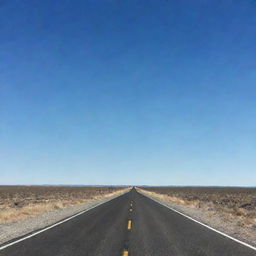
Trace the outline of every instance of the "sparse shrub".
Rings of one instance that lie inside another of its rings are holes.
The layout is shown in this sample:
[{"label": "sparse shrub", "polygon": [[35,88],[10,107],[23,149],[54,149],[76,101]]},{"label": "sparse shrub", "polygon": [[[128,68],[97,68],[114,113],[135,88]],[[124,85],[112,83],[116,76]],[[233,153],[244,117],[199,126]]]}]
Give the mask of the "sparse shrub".
[{"label": "sparse shrub", "polygon": [[143,187],[143,190],[145,190],[159,194],[162,196],[167,196],[169,200],[177,203],[183,202],[180,204],[187,205],[197,208],[203,208],[221,212],[232,215],[237,216],[243,216],[252,219],[256,218],[256,188],[225,187]]},{"label": "sparse shrub", "polygon": [[28,217],[29,216],[33,216],[43,212],[53,210],[57,210],[69,206],[83,203],[89,200],[94,199],[100,198],[106,195],[109,195],[125,188],[121,187],[88,187],[82,186],[78,187],[72,186],[0,186],[0,222],[9,222]]}]

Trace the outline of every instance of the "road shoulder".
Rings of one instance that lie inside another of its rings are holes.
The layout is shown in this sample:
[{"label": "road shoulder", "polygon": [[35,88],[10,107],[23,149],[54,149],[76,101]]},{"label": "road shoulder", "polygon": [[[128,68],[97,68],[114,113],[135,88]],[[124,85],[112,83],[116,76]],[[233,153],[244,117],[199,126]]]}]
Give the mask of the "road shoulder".
[{"label": "road shoulder", "polygon": [[256,246],[256,230],[252,231],[245,228],[238,228],[238,226],[232,222],[232,219],[227,219],[223,220],[219,215],[209,216],[208,212],[205,212],[204,210],[193,208],[187,206],[164,200],[160,197],[147,191],[140,189],[136,188],[137,191],[143,195],[148,197],[157,202],[167,207],[175,210],[201,223],[226,234],[230,236],[255,248]]},{"label": "road shoulder", "polygon": [[126,190],[112,196],[90,201],[77,205],[45,212],[35,216],[20,220],[16,222],[8,223],[0,223],[0,245],[6,244],[14,240],[27,235],[43,229],[49,226],[53,225],[58,222],[66,219],[83,211],[88,210],[102,204],[115,198],[127,192]]}]

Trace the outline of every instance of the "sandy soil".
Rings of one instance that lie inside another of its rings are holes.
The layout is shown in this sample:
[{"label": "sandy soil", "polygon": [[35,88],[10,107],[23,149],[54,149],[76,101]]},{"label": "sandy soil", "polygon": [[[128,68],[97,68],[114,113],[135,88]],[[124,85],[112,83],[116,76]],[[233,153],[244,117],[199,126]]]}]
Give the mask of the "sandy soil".
[{"label": "sandy soil", "polygon": [[246,217],[232,214],[221,211],[221,208],[208,207],[204,207],[201,202],[200,208],[197,204],[188,204],[182,199],[174,198],[170,196],[146,190],[139,188],[136,189],[143,194],[153,198],[165,205],[167,205],[201,222],[210,226],[231,236],[249,244],[256,247],[256,219],[254,219],[255,223],[251,223],[251,218],[248,223]]},{"label": "sandy soil", "polygon": [[0,223],[6,223],[13,222],[30,217],[38,215],[38,214],[67,207],[81,204],[93,200],[100,199],[106,195],[111,195],[111,194],[123,189],[124,188],[118,187],[111,187],[67,186],[0,186]]},{"label": "sandy soil", "polygon": [[48,226],[82,211],[86,210],[99,204],[103,203],[124,193],[130,190],[126,188],[121,190],[120,190],[107,194],[101,196],[87,201],[76,205],[68,206],[61,208],[54,209],[47,211],[42,212],[36,215],[31,215],[26,218],[18,219],[12,222],[0,223],[0,244],[3,244],[9,241]]}]

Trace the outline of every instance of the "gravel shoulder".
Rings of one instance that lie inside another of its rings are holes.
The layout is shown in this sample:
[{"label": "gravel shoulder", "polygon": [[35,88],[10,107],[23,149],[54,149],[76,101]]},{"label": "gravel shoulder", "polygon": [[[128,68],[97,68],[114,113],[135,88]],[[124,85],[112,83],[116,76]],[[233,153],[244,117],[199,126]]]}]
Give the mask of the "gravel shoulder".
[{"label": "gravel shoulder", "polygon": [[6,244],[9,241],[13,240],[17,238],[44,228],[55,223],[67,218],[80,212],[86,210],[115,198],[129,191],[125,190],[126,191],[119,192],[109,197],[105,197],[101,199],[93,200],[77,205],[45,212],[38,215],[10,223],[0,223],[0,245]]},{"label": "gravel shoulder", "polygon": [[163,200],[160,195],[153,194],[144,190],[138,189],[136,190],[146,196],[155,200],[162,204],[170,207],[178,211],[214,228],[233,237],[249,244],[256,247],[256,226],[250,227],[243,225],[242,219],[238,218],[239,217],[228,216],[219,212],[214,212],[214,213],[201,209],[175,203],[168,200]]}]

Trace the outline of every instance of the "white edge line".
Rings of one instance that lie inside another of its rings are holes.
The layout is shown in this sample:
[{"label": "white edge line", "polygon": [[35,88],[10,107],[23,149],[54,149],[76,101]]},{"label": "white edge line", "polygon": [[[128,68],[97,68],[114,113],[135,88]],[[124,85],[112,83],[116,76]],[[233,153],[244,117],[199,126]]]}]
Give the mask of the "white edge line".
[{"label": "white edge line", "polygon": [[84,213],[97,207],[121,196],[129,192],[129,191],[119,195],[118,195],[108,200],[95,205],[74,215],[56,223],[52,225],[38,231],[27,236],[21,238],[5,245],[0,247],[0,251],[6,248],[23,241],[39,234],[52,228],[68,221]]},{"label": "white edge line", "polygon": [[161,202],[154,198],[144,194],[145,193],[140,192],[139,193],[152,200],[160,204],[181,215],[203,226],[224,236],[232,240],[252,249],[256,251],[256,247],[255,247],[237,239],[222,232],[207,225],[201,222],[196,220],[189,216],[184,214],[173,208]]}]

